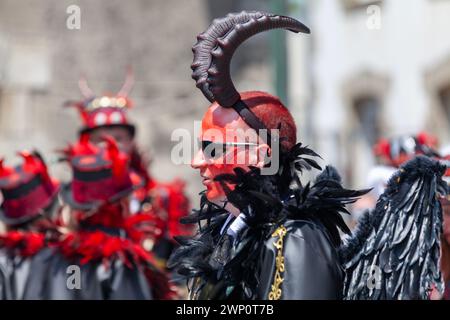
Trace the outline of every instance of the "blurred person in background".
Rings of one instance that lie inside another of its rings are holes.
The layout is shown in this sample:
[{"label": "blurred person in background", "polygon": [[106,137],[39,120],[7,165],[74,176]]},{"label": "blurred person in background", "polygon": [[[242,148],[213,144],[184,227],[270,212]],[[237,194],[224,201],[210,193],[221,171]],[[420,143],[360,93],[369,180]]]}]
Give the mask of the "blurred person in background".
[{"label": "blurred person in background", "polygon": [[134,105],[128,96],[134,84],[134,79],[131,69],[129,69],[124,84],[117,94],[108,94],[98,97],[94,93],[89,87],[86,80],[82,78],[79,82],[80,90],[85,99],[78,102],[69,102],[68,105],[75,106],[79,112],[84,125],[79,131],[79,135],[87,134],[91,142],[96,145],[103,143],[103,136],[108,135],[114,138],[121,150],[130,156],[130,168],[134,172],[133,183],[141,186],[134,190],[130,203],[130,213],[140,212],[155,215],[159,220],[163,235],[156,244],[150,238],[143,244],[147,251],[152,251],[157,255],[158,264],[162,267],[166,267],[166,263],[176,244],[173,237],[191,234],[192,229],[180,224],[179,219],[189,214],[189,201],[184,191],[185,184],[182,180],[178,179],[170,183],[165,183],[155,180],[148,170],[149,162],[139,150],[135,142],[136,128],[128,119],[127,111]]},{"label": "blurred person in background", "polygon": [[[61,188],[61,199],[70,209],[70,229],[54,246],[38,254],[39,262],[35,269],[38,274],[45,274],[44,279],[30,275],[30,290],[26,291],[25,299],[146,299],[169,299],[173,297],[173,293],[164,270],[160,270],[152,253],[143,249],[143,241],[150,238],[156,242],[162,233],[155,215],[135,213],[131,215],[129,203],[133,190],[139,187],[133,183],[129,155],[121,151],[113,138],[105,136],[101,145],[95,145],[90,142],[87,135],[83,134],[78,143],[67,148],[65,152],[72,171],[72,181]],[[73,287],[68,286],[70,267],[79,267],[79,280],[74,278]]]},{"label": "blurred person in background", "polygon": [[374,154],[379,160],[381,164],[392,167],[397,168],[407,161],[418,155],[423,155],[431,157],[439,157],[439,154],[436,149],[438,146],[438,141],[436,137],[425,132],[419,132],[418,134],[412,135],[403,135],[394,137],[390,139],[381,139],[374,145]]},{"label": "blurred person in background", "polygon": [[371,168],[367,177],[367,187],[372,189],[369,193],[365,195],[354,204],[352,208],[353,220],[351,224],[354,226],[361,215],[366,211],[374,208],[377,200],[384,191],[389,178],[393,175],[400,166],[417,155],[423,155],[435,158],[440,158],[439,154],[436,150],[438,142],[437,138],[425,132],[420,132],[415,135],[402,135],[393,137],[389,139],[382,138],[373,147],[374,156],[377,157],[379,164]]},{"label": "blurred person in background", "polygon": [[[23,151],[19,153],[23,159],[23,163],[15,167],[8,167],[0,159],[0,189],[3,200],[0,209],[0,219],[6,226],[6,233],[0,235],[0,299],[23,299],[29,287],[29,276],[31,272],[35,272],[35,256],[48,245],[56,241],[59,236],[57,228],[53,221],[58,209],[57,195],[60,188],[59,182],[49,176],[45,162],[38,152],[31,153]],[[39,278],[43,275],[35,273],[35,277]]]}]

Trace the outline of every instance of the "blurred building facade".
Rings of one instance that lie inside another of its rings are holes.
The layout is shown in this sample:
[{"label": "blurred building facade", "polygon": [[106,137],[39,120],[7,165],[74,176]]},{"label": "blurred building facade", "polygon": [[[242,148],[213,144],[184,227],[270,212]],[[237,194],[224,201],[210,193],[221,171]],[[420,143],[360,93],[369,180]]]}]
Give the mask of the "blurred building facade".
[{"label": "blurred building facade", "polygon": [[[282,31],[275,31],[258,35],[242,45],[233,58],[232,71],[237,86],[241,91],[258,89],[279,95],[291,110],[299,127],[298,139],[321,153],[325,163],[333,163],[342,172],[347,184],[357,187],[365,186],[367,170],[376,162],[370,149],[378,137],[427,130],[439,136],[442,145],[450,142],[450,43],[446,32],[450,29],[450,0],[375,1],[371,0],[191,0],[187,1],[167,0],[101,0],[97,1],[77,0],[18,1],[0,0],[0,154],[10,156],[18,149],[37,147],[54,160],[54,150],[75,139],[80,121],[75,110],[63,107],[64,101],[82,98],[76,82],[83,73],[97,94],[120,89],[128,64],[134,68],[136,84],[131,96],[136,104],[130,115],[138,126],[138,143],[153,158],[152,171],[157,178],[165,181],[179,175],[188,181],[190,195],[194,198],[202,188],[198,174],[187,165],[174,165],[170,158],[173,145],[171,134],[176,128],[185,128],[194,133],[194,121],[199,120],[208,104],[190,77],[191,49],[196,35],[205,29],[212,19],[233,11],[248,10],[262,10],[294,16],[307,24],[312,30],[311,35],[300,35]],[[81,13],[80,30],[67,29],[67,7],[77,4]],[[64,179],[68,179],[64,165],[51,164],[52,171]]]},{"label": "blurred building facade", "polygon": [[450,41],[447,34],[450,29],[450,1],[440,0],[381,1],[361,0],[320,0],[307,2],[308,23],[312,30],[307,59],[310,63],[304,79],[297,78],[298,87],[310,82],[309,97],[305,98],[305,112],[310,113],[305,117],[311,119],[309,139],[327,163],[333,163],[343,172],[347,183],[355,187],[364,187],[368,170],[375,162],[372,152],[372,145],[378,138],[401,134],[412,134],[424,129],[439,137],[441,145],[450,144]]},{"label": "blurred building facade", "polygon": [[[138,145],[150,155],[152,172],[159,179],[165,181],[179,176],[187,181],[189,193],[196,203],[197,195],[203,188],[197,172],[187,164],[175,165],[171,160],[171,149],[177,143],[171,141],[171,134],[175,129],[184,128],[194,134],[194,121],[200,120],[208,104],[191,78],[192,46],[196,40],[196,35],[205,30],[213,18],[223,16],[228,12],[254,8],[267,8],[268,1],[249,1],[191,0],[187,1],[169,0],[132,0],[128,1],[112,0],[89,1],[85,0],[50,0],[44,1],[26,0],[22,1],[0,0],[0,154],[13,163],[16,159],[11,160],[17,150],[39,148],[50,161],[52,173],[64,180],[70,179],[65,165],[56,163],[55,149],[64,147],[66,143],[75,139],[81,122],[75,109],[62,107],[65,101],[82,99],[77,83],[82,74],[86,77],[90,86],[98,95],[119,90],[124,80],[127,67],[132,65],[135,76],[135,86],[130,96],[136,105],[130,112],[131,119],[138,125]],[[269,55],[269,39],[263,35],[242,46],[240,52],[233,61],[233,72],[236,82],[242,90],[257,89],[271,91]],[[78,6],[80,13],[80,29],[69,29],[67,24],[72,12],[68,8],[74,5]]]}]

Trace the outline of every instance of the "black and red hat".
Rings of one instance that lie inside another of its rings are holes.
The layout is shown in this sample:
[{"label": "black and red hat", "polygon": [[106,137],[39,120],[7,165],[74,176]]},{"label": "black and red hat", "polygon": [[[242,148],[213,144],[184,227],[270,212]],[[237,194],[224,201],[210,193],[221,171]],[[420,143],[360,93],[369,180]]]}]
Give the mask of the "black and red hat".
[{"label": "black and red hat", "polygon": [[437,143],[437,138],[425,132],[421,132],[416,135],[402,135],[388,139],[382,138],[373,146],[374,154],[384,160],[388,164],[395,167],[399,167],[403,163],[420,154],[432,157],[440,157],[436,149]]},{"label": "black and red hat", "polygon": [[23,163],[15,167],[8,167],[3,164],[3,159],[0,160],[0,189],[3,199],[0,209],[0,219],[8,225],[15,225],[22,224],[31,220],[38,216],[46,213],[46,209],[49,208],[54,201],[59,191],[59,182],[49,176],[46,164],[38,152],[34,151],[33,153],[23,151],[18,154],[23,158]]},{"label": "black and red hat", "polygon": [[80,130],[80,134],[87,133],[98,128],[107,127],[125,127],[133,137],[135,133],[135,126],[129,122],[127,115],[127,110],[131,108],[133,105],[132,101],[127,97],[132,88],[134,81],[131,69],[127,73],[126,79],[122,87],[117,94],[107,94],[97,97],[89,87],[85,78],[81,78],[79,82],[79,88],[85,99],[82,101],[65,103],[66,105],[75,106],[79,112],[84,125]]},{"label": "black and red hat", "polygon": [[137,186],[132,184],[131,173],[129,166],[129,156],[125,153],[120,151],[114,139],[107,136],[103,137],[105,143],[99,147],[89,142],[88,135],[83,134],[77,144],[69,147],[64,151],[72,169],[73,177],[71,183],[63,187],[61,194],[63,201],[73,208],[85,211],[95,210],[105,204],[109,203],[113,203],[129,195]]}]

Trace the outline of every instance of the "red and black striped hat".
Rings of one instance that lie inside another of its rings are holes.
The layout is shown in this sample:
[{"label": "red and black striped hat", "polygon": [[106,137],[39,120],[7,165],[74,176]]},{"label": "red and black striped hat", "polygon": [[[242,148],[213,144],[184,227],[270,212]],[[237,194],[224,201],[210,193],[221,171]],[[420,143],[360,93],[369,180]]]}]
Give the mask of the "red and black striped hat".
[{"label": "red and black striped hat", "polygon": [[38,152],[31,153],[23,151],[18,154],[24,159],[23,163],[15,167],[8,167],[3,164],[3,159],[0,160],[0,188],[3,198],[3,202],[0,208],[0,219],[8,225],[16,225],[25,223],[42,214],[45,214],[46,209],[53,203],[59,190],[59,182],[49,176],[46,164]]},{"label": "red and black striped hat", "polygon": [[135,188],[130,177],[129,160],[129,156],[125,153],[121,152],[113,138],[107,136],[103,137],[105,143],[101,146],[96,146],[89,142],[88,135],[84,134],[76,145],[70,146],[64,151],[70,163],[73,175],[71,183],[63,187],[61,193],[63,201],[73,208],[86,211],[94,210],[107,203],[112,203],[121,199],[129,195]]}]

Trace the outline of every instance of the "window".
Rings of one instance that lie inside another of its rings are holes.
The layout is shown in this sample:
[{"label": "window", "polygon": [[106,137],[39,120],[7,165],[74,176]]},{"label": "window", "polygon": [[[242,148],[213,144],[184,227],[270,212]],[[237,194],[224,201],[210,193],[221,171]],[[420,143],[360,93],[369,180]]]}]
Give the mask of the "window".
[{"label": "window", "polygon": [[379,131],[378,122],[380,106],[379,100],[373,96],[363,96],[355,99],[353,104],[354,112],[356,116],[359,123],[359,130],[358,130],[360,134],[371,147],[375,143],[379,136]]},{"label": "window", "polygon": [[426,70],[424,77],[424,84],[428,94],[430,104],[425,106],[427,109],[427,127],[429,131],[439,137],[439,144],[442,146],[450,143],[450,55],[448,55],[440,61],[439,61]]},{"label": "window", "polygon": [[344,150],[343,161],[345,165],[345,176],[347,183],[353,187],[358,188],[367,186],[367,175],[372,166],[376,164],[375,158],[373,155],[373,146],[380,137],[386,134],[383,120],[384,116],[384,101],[389,89],[390,79],[385,75],[367,69],[353,75],[343,82],[342,92],[343,94],[343,102],[346,108],[345,129],[342,139]]},{"label": "window", "polygon": [[438,92],[439,100],[445,114],[447,118],[447,122],[450,123],[450,83],[449,85],[442,87]]},{"label": "window", "polygon": [[367,182],[367,174],[375,162],[372,151],[373,146],[380,136],[380,128],[379,123],[381,108],[381,101],[376,95],[363,95],[354,97],[350,102],[350,110],[353,114],[352,121],[348,123],[349,127],[348,135],[346,139],[346,179],[351,186],[358,188],[365,187]]}]

